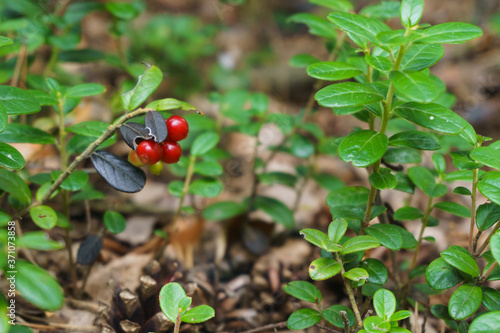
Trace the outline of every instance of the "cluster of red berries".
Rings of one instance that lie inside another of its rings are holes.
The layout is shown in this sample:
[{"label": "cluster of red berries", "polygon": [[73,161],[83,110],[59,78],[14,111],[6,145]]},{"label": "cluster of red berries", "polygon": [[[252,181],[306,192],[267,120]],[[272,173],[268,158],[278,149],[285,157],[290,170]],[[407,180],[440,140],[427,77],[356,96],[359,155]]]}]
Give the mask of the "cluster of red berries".
[{"label": "cluster of red berries", "polygon": [[144,140],[137,146],[136,151],[132,150],[129,154],[128,158],[129,162],[138,167],[145,165],[149,165],[151,171],[155,173],[153,168],[150,166],[157,165],[157,163],[161,171],[161,161],[168,164],[177,163],[182,155],[182,151],[178,142],[188,137],[189,127],[187,122],[182,116],[174,115],[165,120],[168,133],[166,140],[162,143],[158,143],[153,140]]}]

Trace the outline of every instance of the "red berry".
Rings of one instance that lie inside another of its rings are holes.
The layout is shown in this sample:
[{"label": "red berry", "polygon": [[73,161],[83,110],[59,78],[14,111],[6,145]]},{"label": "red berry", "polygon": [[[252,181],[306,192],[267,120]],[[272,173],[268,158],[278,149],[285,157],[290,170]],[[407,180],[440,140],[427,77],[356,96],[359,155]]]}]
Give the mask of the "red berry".
[{"label": "red berry", "polygon": [[179,160],[182,154],[182,150],[180,146],[177,142],[171,140],[167,140],[162,143],[163,149],[163,154],[162,161],[168,164],[177,163]]},{"label": "red berry", "polygon": [[184,139],[188,136],[189,128],[187,121],[182,117],[177,115],[173,115],[168,118],[166,122],[168,133],[167,139],[175,141],[180,141]]},{"label": "red berry", "polygon": [[144,163],[142,163],[138,156],[136,151],[132,150],[129,153],[128,157],[128,161],[133,165],[137,167],[141,167],[144,166]]},{"label": "red berry", "polygon": [[152,165],[156,163],[161,160],[162,156],[162,145],[152,140],[145,140],[140,143],[137,147],[136,151],[139,158],[141,162],[148,165]]}]

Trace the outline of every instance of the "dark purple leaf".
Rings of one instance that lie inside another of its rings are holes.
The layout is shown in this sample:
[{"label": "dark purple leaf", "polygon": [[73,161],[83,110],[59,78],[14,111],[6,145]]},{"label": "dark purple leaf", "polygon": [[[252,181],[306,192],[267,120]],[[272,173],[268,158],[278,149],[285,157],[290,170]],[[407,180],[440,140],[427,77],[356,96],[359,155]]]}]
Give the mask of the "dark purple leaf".
[{"label": "dark purple leaf", "polygon": [[111,153],[100,150],[95,152],[91,155],[91,159],[97,172],[115,189],[123,192],[132,193],[138,192],[144,187],[146,180],[146,176],[144,171],[128,162],[121,159],[117,156]]},{"label": "dark purple leaf", "polygon": [[149,129],[149,134],[155,137],[155,141],[159,143],[163,142],[167,136],[167,128],[165,120],[159,112],[153,111],[149,111],[145,117],[145,124],[147,129]]},{"label": "dark purple leaf", "polygon": [[97,235],[89,235],[80,245],[77,255],[77,263],[84,265],[88,265],[94,263],[101,250],[103,246],[103,240],[101,236]]},{"label": "dark purple leaf", "polygon": [[128,146],[134,150],[136,149],[137,144],[136,139],[147,139],[149,136],[149,130],[142,124],[131,122],[127,122],[120,127],[120,132],[122,136],[124,141],[126,142]]}]

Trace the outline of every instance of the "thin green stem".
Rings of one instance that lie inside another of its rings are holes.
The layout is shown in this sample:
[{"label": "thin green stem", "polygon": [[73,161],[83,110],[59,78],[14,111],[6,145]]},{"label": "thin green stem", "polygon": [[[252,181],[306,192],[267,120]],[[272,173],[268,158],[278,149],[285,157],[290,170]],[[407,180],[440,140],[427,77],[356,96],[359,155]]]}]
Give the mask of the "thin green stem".
[{"label": "thin green stem", "polygon": [[475,225],[476,199],[477,190],[478,174],[478,169],[473,169],[473,180],[472,184],[471,203],[471,218],[470,225],[469,246],[469,250],[472,254],[474,251],[473,237]]},{"label": "thin green stem", "polygon": [[415,268],[418,257],[419,252],[423,238],[424,231],[427,226],[431,211],[432,211],[433,205],[432,206],[434,197],[429,197],[426,210],[424,216],[422,220],[422,225],[419,236],[417,244],[410,269],[410,271],[414,268]]},{"label": "thin green stem", "polygon": [[473,255],[477,257],[478,256],[483,252],[488,245],[491,237],[500,227],[500,221],[497,221],[497,222],[495,226],[490,233],[487,238],[479,249],[479,250]]},{"label": "thin green stem", "polygon": [[341,257],[338,253],[335,252],[334,254],[337,262],[340,264],[343,281],[346,288],[353,311],[355,315],[358,328],[361,329],[362,327],[363,322],[361,318],[360,312],[356,302],[353,290],[350,284],[350,281],[344,277],[345,271]]},{"label": "thin green stem", "polygon": [[50,76],[57,61],[58,56],[59,52],[59,48],[55,46],[52,49],[52,51],[48,62],[43,72],[44,76]]}]

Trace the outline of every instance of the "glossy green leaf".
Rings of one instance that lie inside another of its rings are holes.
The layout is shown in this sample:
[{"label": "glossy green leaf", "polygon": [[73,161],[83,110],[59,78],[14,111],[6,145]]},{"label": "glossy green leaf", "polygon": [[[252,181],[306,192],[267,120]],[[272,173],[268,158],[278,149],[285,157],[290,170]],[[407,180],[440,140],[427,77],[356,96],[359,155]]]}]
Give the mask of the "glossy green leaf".
[{"label": "glossy green leaf", "polygon": [[493,235],[490,240],[490,246],[491,252],[496,261],[500,263],[500,231],[496,231]]},{"label": "glossy green leaf", "polygon": [[391,321],[399,321],[410,317],[412,314],[410,311],[406,310],[402,310],[394,313],[389,319]]},{"label": "glossy green leaf", "polygon": [[450,265],[461,271],[466,273],[474,277],[479,277],[480,272],[478,266],[476,262],[472,256],[468,251],[461,247],[453,244],[450,248],[442,252],[441,253],[441,257]]},{"label": "glossy green leaf", "polygon": [[106,3],[105,7],[107,11],[108,11],[114,16],[120,19],[125,20],[130,20],[137,16],[138,12],[136,8],[130,3],[126,2],[120,2],[116,1],[118,2],[110,2]]},{"label": "glossy green leaf", "polygon": [[[0,165],[7,168],[12,169],[21,169],[26,163],[24,158],[20,152],[15,148],[3,142],[0,142]],[[2,188],[2,185],[0,185],[0,188]]]},{"label": "glossy green leaf", "polygon": [[443,57],[444,53],[444,47],[439,44],[416,44],[412,45],[404,55],[399,68],[401,70],[419,71],[423,69],[427,68],[433,65],[437,62]]},{"label": "glossy green leaf", "polygon": [[396,309],[396,299],[394,295],[391,291],[384,289],[380,289],[374,294],[373,301],[374,308],[378,316],[384,319],[384,320],[388,320],[394,313]]},{"label": "glossy green leaf", "polygon": [[308,54],[297,54],[292,57],[289,62],[291,67],[295,67],[302,68],[306,67],[314,63],[319,62],[319,60],[313,56]]},{"label": "glossy green leaf", "polygon": [[182,299],[186,297],[186,293],[180,284],[173,282],[165,284],[160,291],[159,297],[159,301],[160,307],[164,313],[170,321],[175,322],[178,314],[180,306],[179,305]]},{"label": "glossy green leaf", "polygon": [[428,44],[459,44],[472,39],[480,37],[482,34],[482,30],[478,27],[471,24],[459,22],[447,22],[449,23],[444,23],[433,26],[424,30],[422,36],[414,41],[415,43]]},{"label": "glossy green leaf", "polygon": [[109,124],[101,121],[88,121],[84,122],[81,122],[67,128],[67,131],[77,134],[85,136],[99,138],[108,128]]},{"label": "glossy green leaf", "polygon": [[353,311],[345,305],[336,304],[338,305],[333,305],[325,309],[321,313],[322,317],[331,324],[339,328],[344,328],[344,322],[340,314],[341,311],[345,311],[349,322],[349,326],[352,327],[355,322],[355,317]]},{"label": "glossy green leaf", "polygon": [[478,317],[473,320],[469,328],[469,333],[500,333],[500,311],[496,311],[492,312],[486,313]]},{"label": "glossy green leaf", "polygon": [[12,44],[14,42],[9,38],[4,36],[0,36],[0,47]]},{"label": "glossy green leaf", "polygon": [[458,186],[452,190],[452,193],[467,196],[471,196],[472,193],[471,192],[468,188],[462,186]]},{"label": "glossy green leaf", "polygon": [[481,288],[472,284],[466,284],[461,286],[454,292],[450,298],[448,306],[449,312],[451,317],[457,320],[462,320],[467,318],[476,312],[481,304],[482,294]]},{"label": "glossy green leaf", "polygon": [[328,15],[327,19],[332,22],[340,29],[360,39],[369,41],[376,45],[379,43],[376,37],[381,32],[390,30],[390,28],[379,20],[350,13],[335,12]]},{"label": "glossy green leaf", "polygon": [[[61,183],[60,187],[66,190],[71,191],[77,191],[82,189],[88,182],[89,176],[85,171],[81,170],[75,170]],[[56,172],[51,172],[51,176],[54,181],[59,177],[62,172]]]},{"label": "glossy green leaf", "polygon": [[482,176],[479,181],[477,187],[480,192],[487,198],[496,204],[500,205],[500,172],[496,171],[491,171]]},{"label": "glossy green leaf", "polygon": [[315,148],[312,142],[307,138],[306,137],[299,134],[294,134],[289,140],[290,145],[291,145],[290,149],[293,155],[294,155],[300,158],[307,158],[313,154],[315,150]]},{"label": "glossy green leaf", "polygon": [[[198,110],[197,108],[190,104],[189,103],[172,98],[164,98],[166,99],[157,100],[150,103],[146,105],[146,108],[153,108],[157,111],[162,111],[180,109],[178,110],[189,111],[194,111]],[[205,118],[201,117],[206,120],[209,121],[209,118]],[[192,124],[189,124],[190,128],[192,128]],[[189,119],[188,122],[190,122]]]},{"label": "glossy green leaf", "polygon": [[319,312],[315,310],[308,308],[303,308],[292,313],[289,317],[287,321],[287,328],[294,330],[301,330],[315,325],[321,320],[321,316]]},{"label": "glossy green leaf", "polygon": [[320,292],[312,283],[304,281],[292,281],[283,287],[283,290],[288,294],[301,300],[312,303],[320,302],[322,297]]},{"label": "glossy green leaf", "polygon": [[55,311],[61,309],[64,303],[64,297],[63,290],[56,280],[45,270],[24,260],[18,259],[16,262],[16,268],[17,272],[16,277],[16,290],[28,301],[41,309],[48,311]]},{"label": "glossy green leaf", "polygon": [[57,250],[64,248],[64,243],[60,242],[50,239],[47,233],[42,231],[35,231],[29,232],[24,233],[21,237],[17,238],[16,243],[17,248],[22,249],[20,248],[25,248],[44,251]]},{"label": "glossy green leaf", "polygon": [[203,212],[203,215],[205,219],[213,221],[219,221],[228,219],[244,213],[247,208],[245,205],[236,202],[230,201],[222,201],[210,205],[205,208]]},{"label": "glossy green leaf", "polygon": [[378,247],[380,246],[380,242],[374,238],[370,236],[362,235],[364,236],[357,236],[346,241],[343,245],[341,252],[343,255],[356,252]]},{"label": "glossy green leaf", "polygon": [[401,147],[405,147],[417,149],[422,150],[437,150],[441,148],[441,146],[437,138],[433,134],[425,132],[419,131],[404,131],[398,133],[394,135],[389,138],[389,146]]},{"label": "glossy green leaf", "polygon": [[378,19],[383,21],[392,18],[397,17],[399,13],[400,3],[397,1],[383,1],[380,3],[371,5],[363,7],[360,13],[361,15]]},{"label": "glossy green leaf", "polygon": [[392,71],[390,74],[390,79],[398,93],[410,100],[423,103],[429,103],[438,98],[443,91],[430,76],[418,71],[407,71]]},{"label": "glossy green leaf", "polygon": [[66,95],[65,96],[69,98],[78,98],[97,95],[104,93],[106,90],[105,86],[101,85],[102,84],[90,83],[84,83],[70,88],[66,91]]},{"label": "glossy green leaf", "polygon": [[347,221],[343,219],[339,219],[341,220],[333,220],[330,224],[328,228],[328,235],[329,239],[335,243],[338,243],[342,238],[347,230],[347,225],[348,227]]},{"label": "glossy green leaf", "polygon": [[352,162],[355,167],[366,167],[381,159],[387,149],[388,144],[388,140],[385,135],[372,130],[360,130],[347,135],[339,146],[339,157],[346,162]]},{"label": "glossy green leaf", "polygon": [[438,184],[436,184],[434,177],[431,172],[427,169],[419,166],[415,166],[408,169],[408,175],[414,184],[419,188],[426,194],[429,196],[436,196],[435,190]]},{"label": "glossy green leaf", "polygon": [[133,89],[126,93],[122,95],[122,101],[123,105],[126,110],[133,110],[140,106],[150,95],[154,92],[161,82],[163,78],[163,74],[159,68],[155,66],[151,66],[145,71],[143,75],[139,76],[137,84]]},{"label": "glossy green leaf", "polygon": [[410,148],[389,148],[383,157],[385,162],[393,164],[418,164],[422,162],[421,153],[417,150]]},{"label": "glossy green leaf", "polygon": [[46,132],[34,127],[24,124],[10,123],[4,132],[0,133],[0,140],[4,142],[11,143],[24,143],[47,144],[52,144],[56,143],[56,139],[52,136]]},{"label": "glossy green leaf", "polygon": [[365,205],[368,200],[369,191],[367,188],[359,186],[349,186],[347,187],[343,187],[336,190],[332,191],[327,195],[326,200],[327,205],[331,208],[341,206],[347,206],[345,205],[354,206]]},{"label": "glossy green leaf", "polygon": [[[409,42],[410,38],[410,37],[405,35],[406,30],[400,29],[402,30],[397,30],[385,31],[378,34],[377,37],[381,44],[385,45],[396,46],[405,45]],[[391,68],[389,70],[393,69],[392,68],[392,62],[391,64]]]},{"label": "glossy green leaf", "polygon": [[365,270],[361,268],[353,268],[343,274],[344,278],[346,278],[357,283],[360,286],[364,284],[369,277],[368,272]]},{"label": "glossy green leaf", "polygon": [[450,152],[450,156],[452,157],[452,162],[455,167],[460,170],[468,170],[480,168],[484,165],[480,163],[478,163],[471,158],[470,153],[471,152],[463,151],[459,151],[457,152]]},{"label": "glossy green leaf", "polygon": [[453,202],[447,201],[444,201],[434,204],[434,208],[440,209],[440,210],[448,212],[455,215],[463,217],[470,218],[471,214],[470,209],[460,204]]},{"label": "glossy green leaf", "polygon": [[221,165],[216,161],[203,161],[201,162],[196,162],[195,166],[194,167],[194,172],[201,175],[214,177],[217,176],[221,176],[223,173],[223,169]]},{"label": "glossy green leaf", "polygon": [[387,189],[391,189],[396,187],[397,185],[397,181],[396,177],[392,174],[390,169],[386,168],[381,168],[376,172],[372,172],[369,177],[370,184],[376,188],[380,190]]},{"label": "glossy green leaf", "polygon": [[391,324],[382,318],[375,316],[371,316],[366,318],[363,322],[364,327],[366,331],[367,332],[371,333],[380,332],[388,332],[391,328]]},{"label": "glossy green leaf", "polygon": [[378,240],[380,244],[392,250],[398,251],[402,247],[403,241],[401,234],[395,225],[388,224],[375,224],[365,229],[366,233],[371,236]]},{"label": "glossy green leaf", "polygon": [[0,189],[11,194],[15,198],[22,202],[27,204],[31,203],[31,192],[29,188],[22,178],[13,172],[0,168]]},{"label": "glossy green leaf", "polygon": [[257,196],[254,203],[257,208],[263,211],[271,217],[273,221],[280,223],[289,228],[293,227],[295,223],[293,213],[291,209],[286,206],[283,202],[274,198],[263,196]]},{"label": "glossy green leaf", "polygon": [[341,265],[335,260],[330,258],[320,258],[315,260],[310,264],[309,269],[309,274],[312,280],[325,280],[330,278],[334,276],[339,273],[341,269]]},{"label": "glossy green leaf", "polygon": [[486,287],[482,286],[481,288],[483,296],[482,297],[482,303],[485,308],[490,311],[500,311],[500,291],[497,290],[489,287]]},{"label": "glossy green leaf", "polygon": [[314,229],[304,229],[299,232],[305,239],[307,241],[314,245],[315,245],[329,252],[337,252],[341,250],[341,246],[335,243],[334,241],[330,240],[329,236],[322,232],[318,230]]},{"label": "glossy green leaf", "polygon": [[500,220],[500,206],[494,203],[486,203],[481,205],[477,208],[476,215],[476,224],[479,230],[483,231],[489,228],[493,225]]},{"label": "glossy green leaf", "polygon": [[491,147],[478,147],[471,151],[470,156],[473,159],[478,162],[493,168],[500,170],[500,149],[495,149]]},{"label": "glossy green leaf", "polygon": [[206,132],[196,137],[191,147],[191,154],[195,156],[200,156],[206,153],[216,146],[220,139],[220,136],[214,132]]},{"label": "glossy green leaf", "polygon": [[198,323],[206,321],[214,317],[215,316],[215,312],[213,308],[207,305],[200,305],[189,310],[182,314],[181,319],[182,322],[189,323]]},{"label": "glossy green leaf", "polygon": [[336,190],[344,186],[344,184],[341,179],[333,175],[326,173],[320,173],[316,174],[316,173],[312,175],[312,177],[320,186],[330,191]]},{"label": "glossy green leaf", "polygon": [[383,285],[387,282],[388,278],[388,271],[384,264],[380,260],[372,258],[368,258],[360,262],[359,267],[363,269],[368,272],[369,276],[367,282],[369,282],[378,285]]},{"label": "glossy green leaf", "polygon": [[425,215],[423,213],[420,209],[413,207],[412,207],[406,206],[408,207],[403,207],[398,209],[394,214],[394,219],[400,221],[412,220],[416,220],[421,218]]},{"label": "glossy green leaf", "polygon": [[126,226],[126,221],[124,217],[118,212],[109,210],[105,212],[103,217],[104,223],[107,229],[112,233],[116,234],[120,233],[125,230]]},{"label": "glossy green leaf", "polygon": [[404,0],[401,2],[400,13],[400,19],[402,23],[405,27],[410,28],[418,24],[422,16],[424,5],[424,0]]},{"label": "glossy green leaf", "polygon": [[451,288],[459,283],[463,281],[463,277],[458,270],[451,266],[447,264],[445,260],[441,258],[438,258],[431,262],[427,268],[425,273],[425,277],[428,285],[432,288],[438,290],[443,290]]},{"label": "glossy green leaf", "polygon": [[332,23],[325,19],[309,13],[301,12],[303,13],[298,13],[293,15],[288,18],[288,20],[293,22],[306,24],[309,29],[309,33],[315,35],[323,37],[329,39],[336,39],[336,32],[335,27]]},{"label": "glossy green leaf", "polygon": [[43,229],[52,229],[56,225],[57,219],[57,215],[55,211],[51,207],[43,205],[39,205],[41,206],[36,206],[30,209],[30,215],[32,219],[36,225]]},{"label": "glossy green leaf", "polygon": [[217,197],[221,193],[223,189],[223,185],[221,181],[217,179],[211,178],[204,178],[202,179],[197,179],[192,182],[189,186],[189,193],[190,193],[204,197],[211,198]]},{"label": "glossy green leaf", "polygon": [[338,80],[342,80],[352,78],[363,73],[363,71],[353,65],[347,63],[337,62],[331,62],[319,62],[312,64],[307,67],[307,74],[312,77],[323,80],[333,81]]},{"label": "glossy green leaf", "polygon": [[411,102],[400,105],[394,110],[399,116],[417,124],[423,127],[447,134],[459,134],[465,127],[467,123],[464,119],[454,112],[440,105],[434,103],[426,104],[414,102]]},{"label": "glossy green leaf", "polygon": [[318,91],[315,95],[316,100],[321,106],[334,108],[341,107],[349,107],[379,102],[384,99],[383,95],[370,85],[361,83],[351,82],[344,82],[330,85]]},{"label": "glossy green leaf", "polygon": [[353,10],[353,6],[349,0],[309,0],[310,3],[318,5],[334,10],[336,10],[344,12],[348,12],[352,10]]},{"label": "glossy green leaf", "polygon": [[369,65],[378,70],[383,72],[387,72],[391,70],[392,68],[392,63],[387,58],[380,56],[373,56],[369,54],[367,55],[366,56],[366,60]]},{"label": "glossy green leaf", "polygon": [[40,106],[37,100],[30,94],[24,90],[19,88],[5,85],[0,85],[0,104],[4,109],[7,115],[14,115],[31,114],[40,111]]}]

